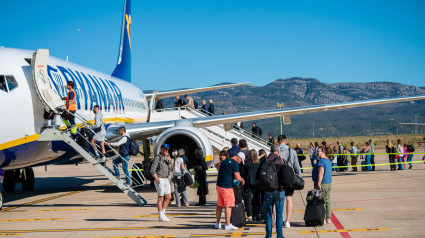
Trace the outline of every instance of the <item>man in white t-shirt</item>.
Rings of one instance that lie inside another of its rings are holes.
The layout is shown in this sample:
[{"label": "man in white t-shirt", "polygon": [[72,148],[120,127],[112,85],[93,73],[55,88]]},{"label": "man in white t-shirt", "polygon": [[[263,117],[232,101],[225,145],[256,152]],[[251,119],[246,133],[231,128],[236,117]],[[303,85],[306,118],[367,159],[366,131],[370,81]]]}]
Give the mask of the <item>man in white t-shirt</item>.
[{"label": "man in white t-shirt", "polygon": [[[173,168],[174,168],[173,172],[173,176],[174,190],[176,205],[176,206],[180,208],[182,201],[187,208],[189,205],[186,189],[186,188],[183,181],[183,177],[185,169],[185,166],[183,158],[179,156],[173,162]],[[180,199],[180,192],[182,196],[182,199]]]}]

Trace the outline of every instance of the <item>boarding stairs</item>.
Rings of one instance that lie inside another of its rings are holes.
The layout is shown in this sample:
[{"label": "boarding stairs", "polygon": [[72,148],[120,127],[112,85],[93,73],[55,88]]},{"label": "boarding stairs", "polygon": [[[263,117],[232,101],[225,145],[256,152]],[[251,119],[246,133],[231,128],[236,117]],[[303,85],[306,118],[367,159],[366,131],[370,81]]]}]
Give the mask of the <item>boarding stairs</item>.
[{"label": "boarding stairs", "polygon": [[[270,151],[270,144],[265,140],[241,128],[234,124],[231,125],[230,130],[226,130],[225,126],[222,124],[219,125],[211,126],[210,127],[200,128],[210,140],[212,146],[216,149],[220,151],[225,147],[230,147],[230,141],[233,137],[239,140],[244,139],[247,141],[249,149],[254,149],[258,151],[263,148],[268,154]],[[184,107],[178,107],[176,108],[171,108],[152,110],[150,114],[150,122],[158,121],[173,120],[206,117],[210,116],[210,113],[202,109],[192,109]]]},{"label": "boarding stairs", "polygon": [[[117,187],[124,193],[127,195],[140,206],[146,205],[147,201],[133,189],[142,186],[147,182],[141,171],[142,170],[129,160],[128,163],[129,171],[135,171],[135,177],[130,172],[130,180],[133,184],[126,184],[125,181],[118,177],[116,177],[114,172],[110,167],[114,168],[115,164],[112,163],[113,159],[121,157],[119,153],[109,146],[109,149],[105,144],[105,149],[109,155],[112,151],[114,155],[109,157],[105,155],[106,162],[102,162],[90,152],[90,148],[84,147],[77,143],[71,136],[69,130],[63,130],[56,126],[50,126],[44,128],[40,134],[38,141],[63,141],[71,147],[87,161],[90,163],[105,176]],[[82,121],[83,126],[90,128],[90,123],[75,112],[75,117]],[[78,136],[83,138],[90,145],[90,141],[78,130]],[[96,145],[100,155],[104,156],[101,152],[99,145]],[[121,164],[118,164],[118,169],[122,170]],[[90,129],[91,132],[94,133],[94,131]]]}]

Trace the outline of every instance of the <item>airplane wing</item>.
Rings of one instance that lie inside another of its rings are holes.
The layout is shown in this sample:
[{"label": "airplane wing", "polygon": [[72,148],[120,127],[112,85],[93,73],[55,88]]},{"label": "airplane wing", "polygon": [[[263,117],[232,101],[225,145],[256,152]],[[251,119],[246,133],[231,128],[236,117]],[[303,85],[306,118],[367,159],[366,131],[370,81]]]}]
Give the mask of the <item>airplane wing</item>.
[{"label": "airplane wing", "polygon": [[[381,99],[377,99],[329,104],[307,106],[301,107],[270,110],[249,112],[214,116],[208,117],[193,118],[178,120],[142,123],[127,124],[126,127],[131,136],[136,139],[141,138],[145,138],[150,136],[157,135],[168,128],[179,125],[185,125],[200,128],[222,124],[235,123],[235,122],[273,118],[283,116],[303,114],[316,112],[368,106],[408,101],[421,100],[425,99],[425,95],[420,95],[418,96],[414,96],[395,98]],[[111,132],[119,129],[111,125],[108,129],[108,134],[111,133],[116,134],[116,132]]]},{"label": "airplane wing", "polygon": [[[222,85],[207,87],[192,89],[187,89],[171,91],[163,92],[159,92],[155,95],[158,96],[161,98],[171,97],[184,94],[188,94],[206,91],[210,91],[220,89],[234,87],[251,84],[251,82],[249,82],[245,83],[231,84]],[[148,101],[156,94],[152,93],[149,93],[151,94],[145,94],[147,102]]]},{"label": "airplane wing", "polygon": [[416,126],[425,126],[425,123],[399,123],[399,125]]}]

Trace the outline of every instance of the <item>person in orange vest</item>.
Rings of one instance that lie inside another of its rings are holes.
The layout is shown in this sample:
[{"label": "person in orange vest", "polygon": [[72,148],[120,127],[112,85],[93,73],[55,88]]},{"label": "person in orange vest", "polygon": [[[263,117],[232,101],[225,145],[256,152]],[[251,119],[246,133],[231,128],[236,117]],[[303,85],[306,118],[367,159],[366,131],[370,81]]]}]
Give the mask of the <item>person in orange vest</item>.
[{"label": "person in orange vest", "polygon": [[74,88],[74,82],[72,81],[67,81],[67,85],[68,93],[67,97],[63,97],[62,100],[66,100],[66,107],[67,111],[65,111],[62,115],[63,120],[64,118],[64,123],[67,127],[69,129],[70,127],[72,137],[75,138],[77,133],[77,131],[75,121],[75,117],[74,115],[77,109],[77,103],[76,98],[77,96],[73,88]]}]

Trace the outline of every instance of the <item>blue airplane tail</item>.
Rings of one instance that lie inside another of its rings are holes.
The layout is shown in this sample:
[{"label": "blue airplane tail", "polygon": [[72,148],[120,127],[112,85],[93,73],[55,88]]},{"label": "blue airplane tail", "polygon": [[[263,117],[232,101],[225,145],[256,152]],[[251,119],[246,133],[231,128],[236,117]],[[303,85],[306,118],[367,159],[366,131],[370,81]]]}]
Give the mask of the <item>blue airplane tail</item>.
[{"label": "blue airplane tail", "polygon": [[131,0],[125,0],[124,7],[123,19],[122,24],[122,31],[118,59],[117,65],[112,74],[112,76],[119,78],[126,81],[131,82]]}]

